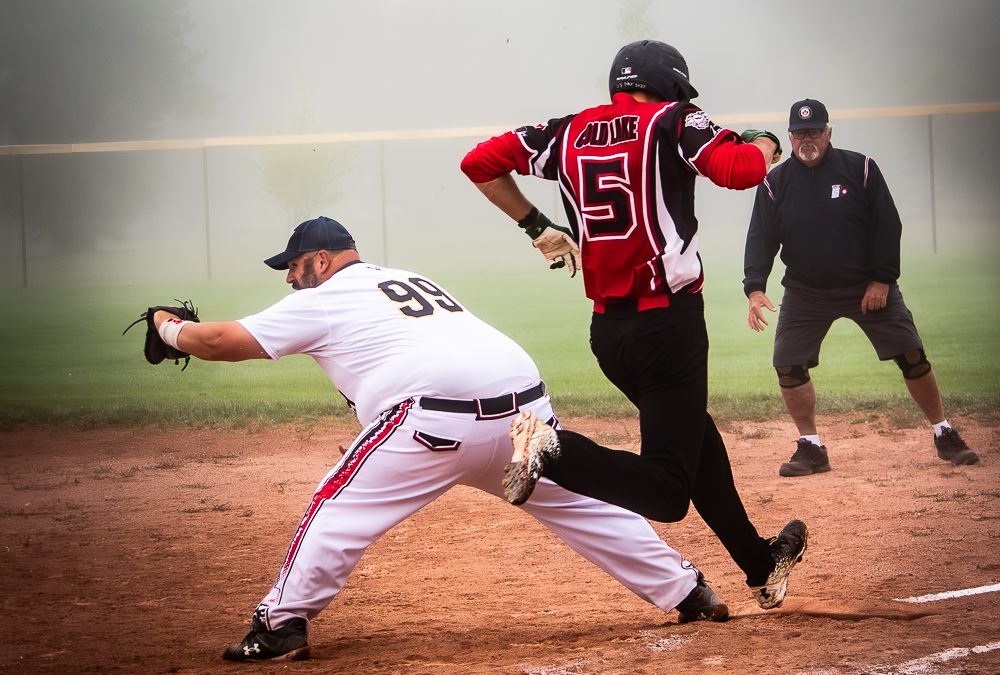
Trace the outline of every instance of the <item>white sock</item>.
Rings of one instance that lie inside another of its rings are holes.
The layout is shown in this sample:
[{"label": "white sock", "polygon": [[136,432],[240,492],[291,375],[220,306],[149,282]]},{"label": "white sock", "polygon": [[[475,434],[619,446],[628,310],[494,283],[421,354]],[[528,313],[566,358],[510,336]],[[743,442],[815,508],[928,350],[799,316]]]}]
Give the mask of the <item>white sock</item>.
[{"label": "white sock", "polygon": [[818,434],[811,435],[801,435],[799,440],[803,439],[808,441],[818,446],[822,445]]},{"label": "white sock", "polygon": [[947,428],[951,428],[951,426],[947,420],[943,420],[943,421],[932,425],[936,438],[942,435],[943,430]]}]

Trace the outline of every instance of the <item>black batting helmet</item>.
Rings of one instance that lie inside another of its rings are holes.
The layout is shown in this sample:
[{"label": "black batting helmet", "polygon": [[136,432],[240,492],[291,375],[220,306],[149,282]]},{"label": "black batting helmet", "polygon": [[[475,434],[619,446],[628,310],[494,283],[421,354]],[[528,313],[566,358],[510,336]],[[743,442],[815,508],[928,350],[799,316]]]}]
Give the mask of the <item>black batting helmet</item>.
[{"label": "black batting helmet", "polygon": [[698,96],[697,90],[690,84],[688,67],[684,58],[677,49],[668,44],[653,40],[643,40],[628,44],[621,48],[613,61],[609,77],[609,91],[612,96],[619,92],[637,90],[648,90],[666,101],[689,100]]}]

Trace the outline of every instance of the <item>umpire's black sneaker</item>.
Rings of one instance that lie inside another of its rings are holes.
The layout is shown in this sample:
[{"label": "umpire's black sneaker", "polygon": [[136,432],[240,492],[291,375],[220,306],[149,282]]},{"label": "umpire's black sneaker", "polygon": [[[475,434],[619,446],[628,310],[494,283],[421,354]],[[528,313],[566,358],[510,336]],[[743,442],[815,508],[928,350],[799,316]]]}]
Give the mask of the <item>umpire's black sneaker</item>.
[{"label": "umpire's black sneaker", "polygon": [[512,419],[510,436],[514,448],[510,464],[506,465],[503,481],[505,499],[513,505],[521,505],[529,498],[542,474],[545,464],[557,458],[561,451],[558,438],[554,429],[546,424],[532,412],[523,412]]},{"label": "umpire's black sneaker", "polygon": [[718,597],[705,580],[704,575],[698,570],[696,586],[676,608],[679,614],[678,623],[682,624],[697,621],[708,621],[723,622],[727,620],[729,616],[728,608]]},{"label": "umpire's black sneaker", "polygon": [[303,618],[295,618],[279,628],[267,631],[255,615],[252,625],[252,629],[242,641],[227,648],[223,654],[223,660],[240,661],[254,661],[271,660],[275,661],[294,660],[305,660],[309,658],[310,652],[307,637],[307,621]]},{"label": "umpire's black sneaker", "polygon": [[827,449],[825,445],[820,446],[800,437],[797,442],[797,447],[789,462],[783,463],[779,468],[779,475],[783,477],[795,477],[831,471],[831,467],[828,460]]},{"label": "umpire's black sneaker", "polygon": [[952,428],[945,428],[940,436],[935,436],[934,440],[939,458],[951,462],[955,465],[969,465],[978,463],[979,459],[978,455],[968,447],[957,431]]},{"label": "umpire's black sneaker", "polygon": [[792,569],[802,558],[807,547],[808,531],[805,523],[799,520],[792,520],[769,542],[771,556],[774,562],[774,569],[768,576],[764,585],[750,588],[760,608],[769,609],[780,607],[786,595],[788,577]]}]

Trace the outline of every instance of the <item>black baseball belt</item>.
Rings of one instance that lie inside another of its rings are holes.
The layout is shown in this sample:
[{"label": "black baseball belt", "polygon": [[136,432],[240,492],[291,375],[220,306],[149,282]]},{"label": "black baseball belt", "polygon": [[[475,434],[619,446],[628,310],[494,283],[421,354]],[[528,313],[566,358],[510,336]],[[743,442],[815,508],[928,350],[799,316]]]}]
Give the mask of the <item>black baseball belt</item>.
[{"label": "black baseball belt", "polygon": [[540,381],[537,385],[525,390],[490,398],[472,399],[457,399],[430,397],[419,397],[419,404],[423,409],[453,413],[461,413],[476,414],[478,419],[496,419],[516,414],[522,406],[537,400],[545,394],[546,390],[544,382]]}]

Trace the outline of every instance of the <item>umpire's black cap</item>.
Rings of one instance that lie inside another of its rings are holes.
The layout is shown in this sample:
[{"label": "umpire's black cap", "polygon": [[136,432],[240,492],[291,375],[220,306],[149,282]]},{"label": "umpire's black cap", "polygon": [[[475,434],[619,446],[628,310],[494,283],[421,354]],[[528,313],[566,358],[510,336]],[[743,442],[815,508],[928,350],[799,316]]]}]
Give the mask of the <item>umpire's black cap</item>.
[{"label": "umpire's black cap", "polygon": [[356,250],[356,243],[351,235],[341,223],[324,216],[320,216],[297,225],[294,230],[284,251],[264,261],[270,267],[277,270],[286,270],[290,261],[304,253],[322,250],[340,250],[351,249]]},{"label": "umpire's black cap", "polygon": [[804,99],[793,104],[790,111],[789,124],[788,131],[794,131],[800,129],[822,129],[826,127],[829,122],[829,117],[828,112],[824,104],[819,101],[811,99]]}]

